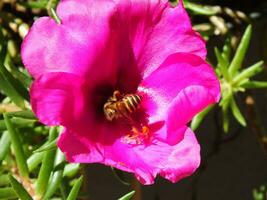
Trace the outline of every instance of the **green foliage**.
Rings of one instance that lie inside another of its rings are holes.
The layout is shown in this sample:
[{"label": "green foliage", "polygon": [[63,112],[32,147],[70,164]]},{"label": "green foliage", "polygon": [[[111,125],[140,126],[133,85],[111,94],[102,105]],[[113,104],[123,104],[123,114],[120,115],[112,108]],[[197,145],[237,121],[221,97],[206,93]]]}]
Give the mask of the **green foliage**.
[{"label": "green foliage", "polygon": [[28,178],[29,173],[27,164],[26,160],[26,156],[23,148],[23,144],[20,138],[18,133],[12,123],[7,114],[3,114],[4,118],[7,129],[8,129],[9,137],[11,141],[16,159],[16,160],[20,175],[25,178]]},{"label": "green foliage", "polygon": [[[18,0],[12,1],[6,0],[5,3],[10,4],[8,10],[2,10],[2,1],[0,0],[0,199],[32,199],[37,197],[44,200],[57,199],[72,200],[87,196],[87,190],[82,190],[83,176],[82,164],[75,164],[67,162],[63,153],[58,149],[56,145],[60,127],[47,127],[40,123],[31,109],[29,99],[29,87],[32,80],[22,64],[19,51],[22,40],[34,20],[39,17],[48,14],[59,24],[62,23],[56,12],[57,0]],[[261,81],[253,80],[255,75],[263,72],[263,62],[260,61],[244,69],[243,65],[252,34],[252,26],[249,24],[237,48],[233,48],[231,36],[227,38],[222,49],[216,47],[215,52],[217,63],[215,69],[221,83],[222,97],[218,106],[210,106],[197,115],[191,122],[192,129],[196,130],[208,114],[217,108],[222,112],[222,126],[225,132],[229,131],[230,125],[230,114],[243,126],[247,125],[247,119],[237,100],[241,92],[245,92],[249,89],[267,88],[267,81]],[[211,35],[225,35],[231,32],[223,15],[229,15],[232,21],[242,20],[240,16],[233,10],[227,10],[217,5],[209,6],[187,0],[183,3],[190,13],[192,19],[205,19],[199,23],[194,23],[194,28],[202,34],[207,41]],[[262,200],[267,190],[262,188],[253,190],[253,196],[255,200]],[[121,171],[112,169],[115,176],[125,185],[130,185]],[[132,191],[118,200],[130,200],[136,192]],[[17,11],[17,7],[23,8]],[[231,33],[232,37],[236,34]]]},{"label": "green foliage", "polygon": [[11,175],[9,175],[9,179],[10,183],[12,186],[12,187],[17,195],[21,200],[32,200],[32,198],[26,190],[21,183],[20,183]]},{"label": "green foliage", "polygon": [[70,192],[67,198],[67,200],[75,200],[77,199],[80,188],[83,181],[83,177],[79,177],[81,178],[77,179]]},{"label": "green foliage", "polygon": [[[243,36],[233,57],[231,61],[231,55],[232,49],[229,40],[226,41],[224,46],[222,52],[215,46],[215,53],[217,60],[217,66],[215,69],[221,83],[221,99],[219,105],[221,107],[223,123],[223,129],[226,133],[229,131],[229,112],[230,110],[234,117],[244,128],[247,124],[245,118],[240,110],[236,101],[236,97],[240,92],[244,92],[248,89],[266,88],[267,86],[266,82],[263,82],[251,80],[254,76],[262,72],[263,70],[263,61],[260,61],[246,68],[242,68],[242,64],[244,61],[246,53],[248,48],[252,33],[252,27],[253,26],[249,25],[246,30]],[[210,107],[205,110],[197,115],[191,122],[191,127],[194,131],[199,125],[202,120],[208,113],[211,110]]]},{"label": "green foliage", "polygon": [[14,199],[17,198],[17,195],[12,187],[7,187],[5,188],[0,188],[0,200]]},{"label": "green foliage", "polygon": [[254,200],[266,200],[267,191],[266,186],[263,185],[258,188],[260,189],[253,189],[253,196]]},{"label": "green foliage", "polygon": [[[49,179],[53,169],[55,156],[56,151],[54,150],[47,150],[44,154],[41,167],[40,169],[36,183],[36,193],[39,197],[43,197],[44,194],[48,185]],[[55,127],[51,128],[49,133],[48,142],[54,141],[56,137],[57,139],[58,134],[57,129],[58,128]]]},{"label": "green foliage", "polygon": [[[28,74],[22,66],[19,53],[15,46],[20,46],[21,40],[19,37],[13,37],[14,34],[20,34],[12,32],[6,23],[1,24],[2,12],[0,15],[0,96],[1,100],[0,105],[0,146],[0,199],[13,199],[18,197],[22,200],[36,198],[49,200],[60,197],[64,197],[64,199],[77,199],[82,182],[82,178],[75,179],[80,174],[81,164],[70,164],[66,162],[64,154],[57,148],[56,144],[59,131],[58,127],[49,128],[39,123],[29,105],[29,88],[31,80]],[[40,0],[38,1],[18,1],[17,3],[30,9],[37,8],[48,12],[59,24],[60,21],[56,14],[55,10],[58,0]],[[15,20],[15,13],[4,13],[8,15],[8,20]],[[27,28],[26,23],[20,19],[16,20],[17,26],[23,25]],[[73,187],[72,186],[73,181],[76,181]]]},{"label": "green foliage", "polygon": [[134,196],[135,192],[136,191],[133,191],[129,193],[119,199],[120,200],[129,200]]}]

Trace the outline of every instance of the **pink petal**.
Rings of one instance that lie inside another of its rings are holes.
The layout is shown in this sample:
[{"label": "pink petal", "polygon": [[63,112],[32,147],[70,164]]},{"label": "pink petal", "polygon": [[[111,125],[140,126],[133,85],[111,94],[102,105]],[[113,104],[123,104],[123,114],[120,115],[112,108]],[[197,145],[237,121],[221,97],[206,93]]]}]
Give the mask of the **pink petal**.
[{"label": "pink petal", "polygon": [[[216,101],[213,96],[208,89],[202,86],[197,85],[193,85],[187,87],[180,92],[176,97],[171,104],[168,109],[167,126],[168,127],[167,131],[168,136],[170,140],[168,141],[176,142],[174,137],[173,136],[173,132],[175,132],[180,129],[183,125],[187,124],[195,115],[201,111],[206,107],[209,105],[214,104]],[[175,139],[179,141],[179,136]]]},{"label": "pink petal", "polygon": [[[181,142],[174,145],[169,145],[163,142],[158,141],[154,141],[150,144],[146,145],[133,145],[125,143],[118,139],[114,143],[107,145],[90,143],[87,138],[82,138],[70,131],[66,131],[62,134],[58,143],[59,148],[67,155],[67,160],[71,162],[85,163],[100,162],[128,172],[134,173],[139,181],[144,184],[153,184],[156,176],[158,174],[171,181],[176,182],[185,177],[190,175],[198,168],[200,161],[200,148],[193,132],[187,128],[184,138]],[[71,148],[69,148],[71,144]]]},{"label": "pink petal", "polygon": [[62,23],[59,25],[52,19],[47,17],[43,17],[37,20],[33,25],[29,33],[22,44],[22,58],[25,65],[31,74],[36,78],[44,73],[53,72],[66,72],[71,73],[88,78],[90,75],[92,84],[96,85],[100,84],[110,85],[124,93],[126,91],[131,92],[135,91],[141,78],[136,63],[128,35],[121,32],[115,32],[117,24],[115,15],[116,11],[114,2],[107,0],[96,1],[92,0],[64,0],[59,3],[57,11]]},{"label": "pink petal", "polygon": [[102,65],[98,66],[95,60],[100,56],[102,56],[109,39],[109,19],[114,9],[114,4],[109,1],[79,0],[65,0],[60,2],[57,10],[62,23],[58,24],[52,19],[48,17],[42,17],[36,20],[22,44],[22,59],[24,64],[32,75],[36,78],[42,74],[49,72],[67,72],[86,76],[89,72],[92,66],[97,67],[107,67]]},{"label": "pink petal", "polygon": [[85,123],[87,122],[82,120],[90,115],[85,110],[89,109],[87,108],[86,99],[85,92],[86,94],[86,88],[85,81],[81,78],[73,74],[61,72],[55,73],[48,73],[39,77],[33,84],[30,91],[31,101],[32,108],[35,113],[41,122],[47,125],[56,125],[71,126],[73,127],[75,123]]},{"label": "pink petal", "polygon": [[154,70],[171,54],[178,52],[185,52],[195,54],[205,59],[206,53],[205,43],[198,33],[192,30],[192,26],[181,0],[177,7],[172,7],[167,0],[147,0],[135,1],[131,0],[127,1],[123,0],[118,0],[119,13],[121,17],[121,22],[120,30],[124,31],[125,28],[130,38],[134,53],[139,65],[144,73],[145,78]]},{"label": "pink petal", "polygon": [[103,162],[104,159],[102,154],[95,145],[89,143],[85,144],[84,142],[80,141],[81,139],[73,132],[66,130],[64,130],[59,139],[57,143],[58,146],[65,155],[67,160],[70,162],[81,162],[79,163],[89,162],[93,163],[94,162]]},{"label": "pink petal", "polygon": [[170,143],[175,143],[183,138],[183,134],[177,134],[179,133],[184,133],[178,130],[190,121],[192,117],[209,105],[218,101],[220,97],[220,85],[212,68],[203,60],[199,57],[192,54],[184,53],[178,53],[168,57],[162,65],[141,83],[141,85],[138,89],[140,93],[143,93],[144,101],[142,105],[146,110],[149,117],[149,123],[155,123],[159,121],[166,121],[167,125],[167,137]]}]

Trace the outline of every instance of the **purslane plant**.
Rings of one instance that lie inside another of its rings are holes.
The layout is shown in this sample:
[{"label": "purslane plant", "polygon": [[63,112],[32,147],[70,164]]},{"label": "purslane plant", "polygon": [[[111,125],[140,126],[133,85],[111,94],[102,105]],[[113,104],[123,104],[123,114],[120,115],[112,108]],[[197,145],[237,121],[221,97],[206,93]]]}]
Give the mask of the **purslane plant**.
[{"label": "purslane plant", "polygon": [[59,3],[56,11],[60,20],[60,25],[48,17],[42,17],[36,20],[25,39],[22,46],[22,56],[23,62],[35,80],[32,85],[30,92],[32,108],[39,120],[45,124],[51,126],[62,125],[64,129],[60,136],[58,143],[59,148],[64,152],[69,162],[88,163],[103,163],[134,174],[142,184],[152,184],[157,174],[173,182],[177,181],[193,173],[200,164],[200,148],[193,132],[186,125],[192,118],[196,114],[209,105],[217,102],[220,97],[220,87],[218,79],[209,64],[205,62],[206,54],[205,44],[201,37],[193,30],[188,16],[181,1],[177,7],[172,7],[167,0],[157,1],[142,0],[137,2],[121,0],[114,1],[76,0],[64,0]]}]

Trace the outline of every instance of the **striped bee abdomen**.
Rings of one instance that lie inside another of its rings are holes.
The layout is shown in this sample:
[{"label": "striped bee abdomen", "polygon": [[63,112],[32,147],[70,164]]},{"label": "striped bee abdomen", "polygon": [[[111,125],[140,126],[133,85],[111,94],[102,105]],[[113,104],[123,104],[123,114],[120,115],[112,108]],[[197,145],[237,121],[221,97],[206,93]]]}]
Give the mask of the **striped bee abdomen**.
[{"label": "striped bee abdomen", "polygon": [[140,96],[136,94],[133,94],[121,95],[118,90],[114,91],[113,96],[109,98],[107,102],[104,104],[103,108],[104,114],[107,120],[112,121],[112,120],[125,117],[125,118],[129,118],[130,114],[131,114],[136,111],[139,107],[141,101],[141,97]]},{"label": "striped bee abdomen", "polygon": [[137,110],[140,104],[141,100],[140,96],[135,94],[131,94],[124,96],[121,101],[124,105],[128,114],[130,114],[136,110]]}]

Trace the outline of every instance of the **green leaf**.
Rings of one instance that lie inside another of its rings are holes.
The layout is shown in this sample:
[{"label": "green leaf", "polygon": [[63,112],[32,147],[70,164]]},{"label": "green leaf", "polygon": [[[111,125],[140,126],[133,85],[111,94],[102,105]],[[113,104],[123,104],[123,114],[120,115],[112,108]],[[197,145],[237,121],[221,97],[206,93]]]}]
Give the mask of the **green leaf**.
[{"label": "green leaf", "polygon": [[3,114],[5,122],[9,135],[10,140],[13,147],[16,160],[19,171],[22,177],[28,177],[29,172],[26,160],[26,158],[22,144],[18,133],[14,127],[11,121],[7,115],[5,114]]},{"label": "green leaf", "polygon": [[66,200],[68,195],[68,188],[67,183],[63,181],[62,183],[61,181],[60,188],[60,194],[63,200]]},{"label": "green leaf", "polygon": [[[64,170],[64,169],[68,162],[67,161],[63,159],[62,162],[58,163],[57,162],[54,166],[53,172],[54,171]],[[58,148],[57,150],[60,152],[61,152]]]},{"label": "green leaf", "polygon": [[186,8],[191,11],[195,14],[200,15],[207,15],[209,16],[214,15],[220,12],[219,11],[216,7],[207,6],[203,6],[199,4],[192,3],[187,1],[188,2],[184,2]]},{"label": "green leaf", "polygon": [[40,1],[34,1],[24,2],[20,2],[18,3],[28,8],[34,8],[45,9],[47,5],[48,0],[38,0]]},{"label": "green leaf", "polygon": [[118,199],[119,200],[129,200],[134,196],[135,192],[136,191],[133,191],[129,193]]},{"label": "green leaf", "polygon": [[[10,119],[14,127],[19,128],[30,127],[34,126],[33,125],[36,121],[37,120],[32,120],[20,118],[14,118],[14,117]],[[0,131],[6,130],[7,129],[5,123],[5,121],[4,120],[0,120]]]},{"label": "green leaf", "polygon": [[217,47],[215,49],[215,54],[217,58],[218,62],[218,66],[224,78],[228,81],[230,80],[230,78],[227,67],[228,67],[229,64],[224,58],[219,51]]},{"label": "green leaf", "polygon": [[71,163],[66,165],[65,165],[63,173],[64,178],[65,177],[71,177],[75,176],[78,172],[80,168],[80,164],[78,163]]},{"label": "green leaf", "polygon": [[[20,95],[13,87],[10,82],[9,83],[0,71],[0,90],[2,90],[16,105],[22,108],[24,108],[25,107],[24,100]],[[1,69],[1,65],[0,67]]]},{"label": "green leaf", "polygon": [[22,83],[18,80],[14,78],[10,72],[5,68],[4,63],[7,53],[7,46],[6,39],[3,34],[2,30],[0,25],[0,47],[1,45],[0,54],[0,89],[2,89],[5,94],[10,97],[15,104],[22,108],[25,108],[23,96],[26,100],[30,100],[29,99],[28,91],[24,88]]},{"label": "green leaf", "polygon": [[61,21],[54,8],[51,8],[50,11],[53,18],[56,22],[57,24],[61,24]]},{"label": "green leaf", "polygon": [[11,185],[13,188],[18,197],[22,200],[32,200],[31,196],[29,194],[26,190],[22,185],[22,184],[17,181],[12,175],[9,175],[9,178]]},{"label": "green leaf", "polygon": [[1,175],[0,176],[0,186],[4,186],[9,185],[9,175],[7,174],[3,174]]},{"label": "green leaf", "polygon": [[223,106],[226,105],[226,107],[229,105],[230,101],[230,99],[233,95],[233,91],[229,89],[227,90],[225,89],[227,91],[223,91],[224,90],[223,88],[222,92],[222,97],[219,103],[219,106]]},{"label": "green leaf", "polygon": [[7,53],[7,41],[3,34],[2,27],[0,24],[0,64],[3,64]]},{"label": "green leaf", "polygon": [[0,141],[0,164],[2,160],[3,161],[8,152],[10,148],[11,143],[8,132],[6,130],[2,135]]},{"label": "green leaf", "polygon": [[26,119],[38,120],[37,119],[34,113],[30,110],[26,110],[24,111],[11,112],[5,113],[10,117],[18,117]]},{"label": "green leaf", "polygon": [[229,64],[232,50],[231,47],[231,42],[230,38],[227,38],[223,47],[222,57],[223,57],[228,64],[227,67]]},{"label": "green leaf", "polygon": [[230,106],[233,114],[234,116],[241,125],[245,127],[246,126],[246,122],[236,103],[234,99],[235,98],[231,98]]},{"label": "green leaf", "polygon": [[251,81],[247,82],[241,85],[240,86],[247,89],[252,89],[263,88],[267,88],[267,82],[257,81]]},{"label": "green leaf", "polygon": [[264,62],[262,61],[261,61],[245,69],[240,73],[234,77],[233,82],[234,85],[239,86],[239,83],[246,79],[247,79],[259,73],[263,70],[263,66]]},{"label": "green leaf", "polygon": [[0,63],[0,72],[4,77],[5,79],[12,87],[18,94],[20,97],[28,101],[29,101],[29,94],[26,88],[24,88],[23,84],[17,79],[13,77],[13,75],[6,69],[4,65]]},{"label": "green leaf", "polygon": [[228,133],[229,129],[229,118],[228,114],[229,112],[229,108],[230,100],[227,100],[222,106],[223,122],[223,129],[225,133]]},{"label": "green leaf", "polygon": [[[42,161],[42,163],[38,176],[36,183],[36,193],[38,197],[43,197],[44,193],[45,193],[50,176],[53,170],[53,168],[55,156],[56,151],[55,150],[45,151],[44,157]],[[48,142],[54,141],[57,136],[58,136],[57,127],[53,127],[50,129]]]},{"label": "green leaf", "polygon": [[0,188],[0,200],[14,199],[17,198],[17,195],[12,187],[7,187],[5,188]]},{"label": "green leaf", "polygon": [[[54,172],[50,181],[46,192],[43,199],[45,200],[45,199],[49,200],[53,195],[56,191],[58,189],[63,177],[63,168],[59,170]],[[53,166],[56,166],[63,162],[65,159],[65,157],[63,153],[58,149],[57,152],[55,161],[55,165]]]},{"label": "green leaf", "polygon": [[76,200],[78,196],[80,188],[82,184],[83,180],[83,176],[81,176],[75,183],[70,192],[67,198],[67,200]]},{"label": "green leaf", "polygon": [[27,160],[28,167],[30,172],[32,172],[42,161],[44,156],[44,152],[40,153],[36,153],[31,155]]},{"label": "green leaf", "polygon": [[234,76],[241,67],[243,61],[249,45],[252,33],[252,27],[253,26],[249,25],[246,30],[243,36],[235,54],[233,59],[229,67],[229,72],[232,77]]},{"label": "green leaf", "polygon": [[38,153],[48,151],[55,150],[57,147],[57,138],[53,140],[47,143],[46,143],[36,150],[35,149],[34,153]]},{"label": "green leaf", "polygon": [[197,129],[207,114],[212,110],[214,106],[212,106],[214,105],[210,106],[205,109],[201,112],[196,115],[191,122],[191,125],[190,126],[193,131]]},{"label": "green leaf", "polygon": [[8,54],[7,53],[5,61],[5,65],[12,75],[17,79],[23,84],[24,88],[29,88],[31,84],[32,80],[32,79],[28,73],[26,73],[24,68],[20,68],[20,69],[16,66],[14,64],[10,55]]}]

